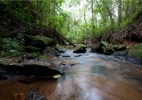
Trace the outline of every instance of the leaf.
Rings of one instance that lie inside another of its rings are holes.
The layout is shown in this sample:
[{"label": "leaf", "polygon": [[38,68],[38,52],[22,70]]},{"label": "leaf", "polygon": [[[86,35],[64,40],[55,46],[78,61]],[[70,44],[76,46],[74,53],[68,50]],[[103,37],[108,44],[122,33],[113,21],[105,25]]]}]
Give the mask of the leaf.
[{"label": "leaf", "polygon": [[60,77],[62,75],[58,74],[56,75],[54,75],[53,78],[56,79]]}]

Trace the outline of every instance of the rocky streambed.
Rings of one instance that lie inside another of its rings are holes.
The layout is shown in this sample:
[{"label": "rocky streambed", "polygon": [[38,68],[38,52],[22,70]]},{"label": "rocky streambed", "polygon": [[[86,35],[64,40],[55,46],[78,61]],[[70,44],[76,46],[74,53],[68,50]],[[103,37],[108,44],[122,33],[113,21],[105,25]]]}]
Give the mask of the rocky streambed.
[{"label": "rocky streambed", "polygon": [[[35,100],[47,100],[45,99],[52,100],[142,100],[142,71],[141,67],[121,60],[113,56],[103,55],[98,54],[94,53],[84,53],[76,54],[69,50],[64,54],[57,58],[53,58],[50,60],[41,59],[35,60],[29,60],[21,62],[18,62],[18,60],[6,59],[1,59],[1,62],[7,62],[5,68],[1,65],[1,71],[2,75],[6,77],[6,73],[3,72],[6,71],[10,68],[11,74],[10,78],[6,79],[1,79],[0,84],[0,100],[12,100],[13,97],[16,100],[20,100],[29,99],[27,97],[31,98],[32,96],[37,95]],[[22,71],[16,70],[11,69],[16,65],[23,69]],[[55,75],[61,75],[56,81],[53,77]],[[37,99],[38,97],[42,97],[44,99]],[[29,74],[25,74],[25,72],[28,73]],[[18,77],[13,76],[17,75]]]}]

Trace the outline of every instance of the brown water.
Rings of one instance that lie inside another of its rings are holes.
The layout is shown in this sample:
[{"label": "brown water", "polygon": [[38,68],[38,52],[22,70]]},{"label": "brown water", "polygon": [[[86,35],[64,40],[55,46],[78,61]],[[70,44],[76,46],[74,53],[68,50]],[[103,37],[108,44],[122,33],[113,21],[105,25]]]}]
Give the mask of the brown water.
[{"label": "brown water", "polygon": [[55,62],[64,63],[71,63],[69,62],[77,63],[76,65],[72,66],[67,70],[65,75],[61,76],[58,80],[40,80],[30,84],[25,84],[21,83],[16,80],[12,80],[2,81],[0,83],[0,100],[12,100],[12,97],[14,93],[25,93],[31,91],[38,91],[43,93],[48,99],[49,100],[142,100],[142,69],[132,64],[120,61],[115,59],[114,57],[102,55],[88,53],[84,54],[83,53],[81,57],[72,57],[76,55],[69,52],[67,53],[72,56],[70,58],[59,58],[55,60]]}]

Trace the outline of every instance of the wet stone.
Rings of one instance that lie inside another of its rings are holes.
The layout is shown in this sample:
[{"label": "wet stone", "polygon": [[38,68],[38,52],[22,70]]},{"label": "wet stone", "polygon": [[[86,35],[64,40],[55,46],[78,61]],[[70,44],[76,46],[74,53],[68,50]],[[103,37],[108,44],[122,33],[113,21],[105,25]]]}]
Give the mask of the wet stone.
[{"label": "wet stone", "polygon": [[30,92],[28,93],[27,94],[25,100],[47,100],[47,99],[42,93],[36,92]]}]

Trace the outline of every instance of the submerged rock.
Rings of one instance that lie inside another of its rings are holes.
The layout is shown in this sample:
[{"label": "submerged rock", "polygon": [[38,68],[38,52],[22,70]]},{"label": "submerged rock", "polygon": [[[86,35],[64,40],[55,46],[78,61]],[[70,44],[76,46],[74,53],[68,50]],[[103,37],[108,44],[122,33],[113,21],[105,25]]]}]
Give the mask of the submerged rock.
[{"label": "submerged rock", "polygon": [[74,53],[85,53],[86,51],[87,46],[83,44],[80,44],[76,47],[75,48],[73,52]]},{"label": "submerged rock", "polygon": [[47,100],[47,99],[42,93],[36,92],[30,92],[26,94],[26,96],[25,100]]},{"label": "submerged rock", "polygon": [[67,54],[63,54],[60,56],[65,57],[69,57],[71,56]]},{"label": "submerged rock", "polygon": [[114,56],[118,57],[118,56],[122,57],[126,57],[128,53],[127,51],[116,51],[118,52],[114,52],[113,55]]}]

